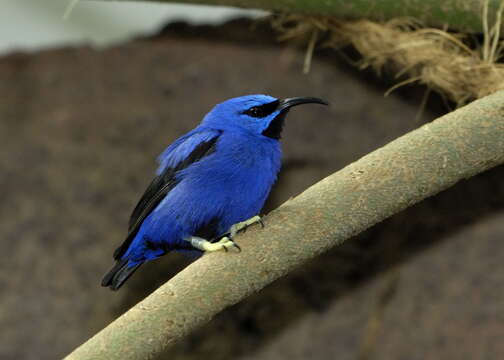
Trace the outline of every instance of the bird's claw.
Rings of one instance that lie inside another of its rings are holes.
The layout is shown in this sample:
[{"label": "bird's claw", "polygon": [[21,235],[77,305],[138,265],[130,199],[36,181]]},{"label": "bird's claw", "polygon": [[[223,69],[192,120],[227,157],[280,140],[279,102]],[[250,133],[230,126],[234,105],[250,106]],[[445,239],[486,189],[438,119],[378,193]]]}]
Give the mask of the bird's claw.
[{"label": "bird's claw", "polygon": [[228,232],[228,236],[233,239],[236,235],[236,234],[242,231],[245,232],[248,227],[256,223],[260,224],[263,229],[264,227],[264,223],[261,218],[261,217],[257,215],[246,220],[235,224],[231,226]]},{"label": "bird's claw", "polygon": [[232,248],[236,248],[241,253],[241,247],[228,236],[224,236],[215,242],[211,242],[201,238],[192,237],[190,241],[192,245],[196,248],[205,252],[213,252],[223,250],[227,252]]},{"label": "bird's claw", "polygon": [[239,251],[237,252],[241,252],[242,250],[240,246],[235,242],[233,240],[233,246]]},{"label": "bird's claw", "polygon": [[202,239],[194,237],[190,240],[192,245],[197,248],[201,250],[206,252],[210,252],[222,250],[228,252],[230,248],[234,247],[240,252],[242,251],[241,247],[235,242],[233,240],[237,233],[244,231],[246,231],[247,227],[255,223],[259,223],[263,229],[265,225],[260,216],[255,216],[251,218],[242,222],[235,224],[229,229],[229,231],[209,241]]},{"label": "bird's claw", "polygon": [[230,238],[226,236],[225,236],[217,242],[214,244],[216,244],[222,243],[222,249],[226,252],[230,251],[228,250],[234,247],[239,252],[241,252],[241,248],[240,245],[239,245]]}]

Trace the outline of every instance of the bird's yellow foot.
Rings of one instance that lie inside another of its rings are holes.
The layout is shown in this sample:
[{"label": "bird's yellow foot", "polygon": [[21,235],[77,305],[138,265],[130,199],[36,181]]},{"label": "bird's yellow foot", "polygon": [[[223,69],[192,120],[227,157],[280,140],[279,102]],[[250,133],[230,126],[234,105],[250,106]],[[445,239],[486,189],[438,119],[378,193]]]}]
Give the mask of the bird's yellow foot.
[{"label": "bird's yellow foot", "polygon": [[192,246],[202,251],[207,252],[213,252],[223,250],[227,252],[230,249],[234,247],[239,251],[242,251],[238,244],[236,244],[233,240],[226,236],[224,236],[216,242],[211,242],[205,239],[197,237],[192,237],[188,239]]},{"label": "bird's yellow foot", "polygon": [[264,224],[260,216],[254,216],[249,219],[242,222],[237,223],[231,226],[228,232],[229,236],[229,238],[233,239],[236,235],[240,231],[244,230],[251,225],[259,222],[264,229]]}]

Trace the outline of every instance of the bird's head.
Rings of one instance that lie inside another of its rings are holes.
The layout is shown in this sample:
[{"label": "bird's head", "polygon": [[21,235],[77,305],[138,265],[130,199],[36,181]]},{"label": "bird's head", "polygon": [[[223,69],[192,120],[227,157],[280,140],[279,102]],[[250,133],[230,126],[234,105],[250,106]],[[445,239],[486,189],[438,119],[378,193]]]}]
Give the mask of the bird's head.
[{"label": "bird's head", "polygon": [[283,99],[283,100],[266,95],[256,94],[258,95],[248,95],[229,99],[215,106],[204,118],[202,124],[223,130],[240,128],[257,135],[261,135],[275,139],[280,139],[285,117],[291,107],[298,105],[310,103],[315,103],[327,105],[328,103],[323,100],[312,97],[300,97]]}]

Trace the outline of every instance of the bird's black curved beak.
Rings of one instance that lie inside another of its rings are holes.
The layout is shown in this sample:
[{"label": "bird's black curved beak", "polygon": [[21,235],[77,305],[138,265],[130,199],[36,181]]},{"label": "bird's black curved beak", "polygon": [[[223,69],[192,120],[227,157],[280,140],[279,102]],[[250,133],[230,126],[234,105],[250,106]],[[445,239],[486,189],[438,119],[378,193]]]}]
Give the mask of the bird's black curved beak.
[{"label": "bird's black curved beak", "polygon": [[294,98],[290,98],[279,100],[277,105],[276,110],[279,110],[279,114],[271,121],[269,125],[262,133],[264,136],[279,140],[281,138],[281,134],[283,127],[285,118],[288,112],[291,107],[303,104],[314,103],[328,105],[328,102],[318,98],[312,97],[296,97]]},{"label": "bird's black curved beak", "polygon": [[280,101],[277,110],[283,111],[297,105],[312,103],[316,103],[325,105],[329,105],[329,103],[319,98],[311,97],[297,97],[293,98],[289,98],[281,100]]}]

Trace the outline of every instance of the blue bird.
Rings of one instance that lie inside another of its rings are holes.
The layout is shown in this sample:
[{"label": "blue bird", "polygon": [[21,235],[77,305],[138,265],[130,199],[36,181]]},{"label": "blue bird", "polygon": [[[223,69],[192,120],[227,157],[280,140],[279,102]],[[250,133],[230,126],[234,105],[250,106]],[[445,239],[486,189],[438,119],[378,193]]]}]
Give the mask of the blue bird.
[{"label": "blue bird", "polygon": [[156,175],[131,214],[126,240],[114,252],[115,266],[103,277],[102,284],[116,291],[144,262],[153,260],[171,251],[208,252],[223,250],[238,246],[232,239],[237,232],[260,219],[257,215],[263,206],[276,179],[281,165],[280,139],[286,114],[292,106],[310,103],[329,104],[323,100],[311,97],[298,97],[281,100],[267,95],[248,95],[230,99],[217,105],[205,116],[200,125],[175,141],[158,158],[159,165]]}]

